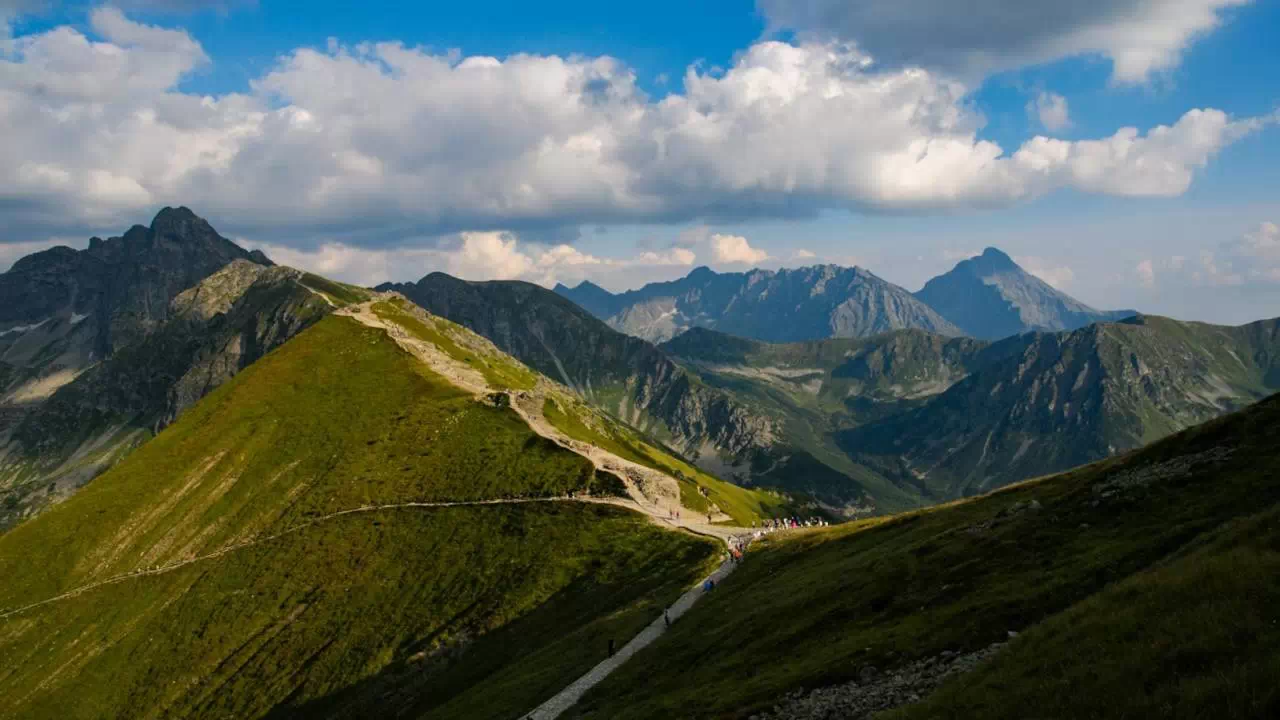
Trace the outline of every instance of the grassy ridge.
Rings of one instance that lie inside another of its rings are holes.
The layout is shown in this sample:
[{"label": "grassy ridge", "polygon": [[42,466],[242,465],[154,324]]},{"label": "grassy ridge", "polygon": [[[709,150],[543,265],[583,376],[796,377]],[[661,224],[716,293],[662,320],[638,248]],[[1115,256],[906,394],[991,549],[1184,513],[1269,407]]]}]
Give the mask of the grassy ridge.
[{"label": "grassy ridge", "polygon": [[484,376],[487,383],[493,388],[509,390],[530,390],[537,383],[535,374],[517,363],[495,353],[487,353],[461,346],[458,340],[471,334],[460,326],[442,318],[434,317],[422,319],[410,312],[398,298],[372,305],[373,312],[381,318],[398,324],[419,339],[432,344],[455,360],[471,366]]},{"label": "grassy ridge", "polygon": [[[1280,400],[1279,396],[1236,415],[1188,431],[1134,454],[964,502],[823,531],[800,533],[753,554],[743,568],[669,633],[588,695],[572,714],[583,717],[642,718],[674,713],[687,717],[740,717],[770,706],[786,692],[852,680],[863,666],[890,668],[947,651],[971,651],[1005,639],[1009,630],[1024,631],[1094,597],[1114,611],[1126,597],[1095,594],[1206,543],[1221,524],[1276,511],[1280,490],[1274,470],[1280,462]],[[1216,678],[1214,691],[1248,691],[1248,681],[1271,665],[1234,667],[1229,643],[1240,641],[1242,629],[1260,629],[1249,617],[1279,591],[1269,550],[1258,550],[1256,559],[1218,560],[1205,556],[1189,565],[1173,564],[1138,589],[1177,585],[1180,593],[1147,603],[1151,610],[1177,605],[1209,611],[1228,639],[1204,637],[1217,654],[1204,654],[1200,678]],[[1040,651],[1039,668],[1062,668],[1080,681],[1098,670],[1068,659],[1071,646],[1093,647],[1098,655],[1142,636],[1135,612],[1109,620],[1085,611],[1093,625],[1065,619],[1058,627],[1075,629],[1069,641],[1028,647],[1023,660]],[[961,679],[956,686],[971,708],[1000,705],[1012,716],[1025,707],[1013,691],[1004,699],[962,692]],[[1102,695],[1078,700],[1092,710],[1075,716],[1119,717]],[[1142,667],[1112,666],[1116,689],[1142,680]],[[1253,563],[1258,573],[1231,586],[1222,582],[1235,562]],[[1221,603],[1217,590],[1244,590],[1250,599]],[[1009,688],[1011,660],[1004,675],[993,677],[987,689]],[[1261,648],[1277,641],[1273,615]],[[1173,684],[1163,689],[1170,698],[1184,691]],[[1038,694],[1041,703],[1057,698],[1047,690]],[[1068,682],[1053,690],[1066,695]]]},{"label": "grassy ridge", "polygon": [[[230,546],[238,549],[159,574],[128,579],[0,620],[0,717],[259,717],[306,706],[308,714],[369,715],[387,695],[363,689],[385,689],[407,708],[484,707],[479,716],[510,717],[543,700],[599,659],[600,634],[622,635],[647,622],[704,570],[716,548],[706,541],[659,530],[617,508],[558,503],[440,509],[413,508],[331,516],[352,508],[396,503],[545,497],[612,487],[586,460],[535,435],[513,411],[480,404],[418,363],[380,331],[331,315],[253,365],[190,409],[175,423],[66,503],[0,537],[0,611],[23,606],[107,577],[195,558]],[[508,685],[505,696],[489,697],[482,688],[496,676]]]},{"label": "grassy ridge", "polygon": [[326,278],[305,272],[300,282],[306,287],[324,295],[339,306],[354,304],[366,301],[372,296],[368,290],[351,285],[330,280]]},{"label": "grassy ridge", "polygon": [[640,439],[636,434],[598,413],[594,413],[581,404],[566,398],[555,400],[548,398],[544,404],[544,415],[552,425],[573,439],[592,444],[638,464],[655,469],[677,478],[680,488],[682,505],[696,512],[707,512],[712,502],[731,517],[735,525],[747,527],[763,518],[778,517],[788,514],[791,506],[783,496],[772,492],[745,489],[718,479]]}]

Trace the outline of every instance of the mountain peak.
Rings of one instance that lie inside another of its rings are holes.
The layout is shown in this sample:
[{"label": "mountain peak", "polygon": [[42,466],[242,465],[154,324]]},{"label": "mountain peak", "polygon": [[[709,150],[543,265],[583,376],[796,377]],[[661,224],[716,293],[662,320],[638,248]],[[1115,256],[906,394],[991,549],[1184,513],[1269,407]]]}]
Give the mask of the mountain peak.
[{"label": "mountain peak", "polygon": [[703,279],[713,277],[717,274],[716,272],[707,266],[698,266],[691,271],[686,278],[693,279]]},{"label": "mountain peak", "polygon": [[1010,256],[997,248],[993,247],[986,247],[983,252],[976,260],[980,260],[982,267],[994,270],[1000,270],[1021,269]]},{"label": "mountain peak", "polygon": [[153,220],[150,228],[153,234],[179,238],[188,237],[194,232],[202,234],[207,233],[215,233],[209,223],[186,207],[182,206],[177,208],[166,207],[159,211]]}]

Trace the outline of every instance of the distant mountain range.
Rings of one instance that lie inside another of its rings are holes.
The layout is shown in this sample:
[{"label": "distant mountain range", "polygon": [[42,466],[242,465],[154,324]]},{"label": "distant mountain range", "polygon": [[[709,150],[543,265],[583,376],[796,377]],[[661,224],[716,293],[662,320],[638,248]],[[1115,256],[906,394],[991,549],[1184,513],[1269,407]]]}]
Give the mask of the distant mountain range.
[{"label": "distant mountain range", "polygon": [[694,326],[771,342],[791,342],[829,338],[865,337],[900,329],[920,329],[944,335],[966,335],[982,339],[997,339],[1025,332],[1075,329],[1095,322],[1116,320],[1135,315],[1136,311],[1098,311],[1074,299],[1024,270],[1003,252],[989,247],[982,255],[959,263],[952,271],[931,280],[915,295],[861,268],[826,265],[774,271],[756,270],[744,273],[717,273],[702,266],[680,280],[652,284],[616,295],[588,281],[571,288],[558,284],[554,291],[572,300],[619,331],[661,343]]},{"label": "distant mountain range", "polygon": [[[436,272],[415,283],[383,284],[435,315],[468,328],[538,372],[570,388],[587,402],[709,473],[748,486],[776,488],[847,514],[895,511],[954,498],[1113,455],[1252,402],[1280,388],[1276,320],[1229,328],[1142,316],[1111,323],[1120,314],[1093,311],[1031,276],[1001,252],[991,249],[931,282],[916,296],[859,268],[820,267],[721,275],[702,268],[683,279],[615,296],[590,284],[554,292],[522,281],[468,282]],[[60,247],[22,259],[0,277],[0,297],[6,298],[0,331],[0,529],[67,496],[177,418],[187,407],[337,307],[370,298],[370,292],[283,267],[233,244],[186,208],[166,208],[150,224],[80,251]],[[659,338],[671,335],[660,345],[614,329],[597,315]],[[771,342],[740,336],[752,334],[803,341]],[[563,294],[595,307],[591,313]]]},{"label": "distant mountain range", "polygon": [[616,296],[588,282],[572,289],[559,284],[554,291],[574,301],[616,329],[655,342],[665,341],[692,327],[712,328],[725,333],[775,342],[788,342],[834,337],[863,337],[903,328],[923,329],[946,335],[961,335],[960,329],[900,287],[882,279],[865,269],[826,265],[787,270],[754,270],[743,273],[717,273],[702,266],[683,279],[649,285]]}]

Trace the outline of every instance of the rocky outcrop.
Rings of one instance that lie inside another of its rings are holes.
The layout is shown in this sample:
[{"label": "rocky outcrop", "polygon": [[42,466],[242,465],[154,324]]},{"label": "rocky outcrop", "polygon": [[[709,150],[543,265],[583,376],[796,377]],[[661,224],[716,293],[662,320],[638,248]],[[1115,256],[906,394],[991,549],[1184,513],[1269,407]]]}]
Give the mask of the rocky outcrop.
[{"label": "rocky outcrop", "polygon": [[173,420],[184,410],[262,356],[330,312],[328,301],[299,284],[300,271],[237,259],[171,299],[167,311],[152,316],[166,318],[133,343],[120,348],[49,393],[48,397],[16,409],[0,445],[0,531],[69,496]]},{"label": "rocky outcrop", "polygon": [[94,237],[84,251],[60,246],[22,258],[0,277],[0,361],[9,367],[0,404],[25,405],[42,401],[90,366],[141,340],[168,319],[173,298],[235,260],[270,266],[262,253],[250,253],[222,236],[187,208],[165,208],[156,215],[149,227],[134,226],[121,236],[104,240]]},{"label": "rocky outcrop", "polygon": [[869,717],[876,713],[919,701],[935,690],[948,678],[968,672],[1002,649],[1006,643],[996,643],[979,651],[963,654],[950,651],[914,662],[884,675],[871,666],[861,668],[858,680],[805,693],[803,689],[786,696],[770,712],[751,716],[753,720],[852,720]]}]

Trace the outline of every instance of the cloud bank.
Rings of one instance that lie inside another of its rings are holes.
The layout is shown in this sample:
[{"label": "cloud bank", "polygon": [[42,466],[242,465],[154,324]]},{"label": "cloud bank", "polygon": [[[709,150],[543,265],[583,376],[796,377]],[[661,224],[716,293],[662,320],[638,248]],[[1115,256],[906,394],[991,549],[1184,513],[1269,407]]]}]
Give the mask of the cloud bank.
[{"label": "cloud bank", "polygon": [[[188,204],[241,234],[299,246],[335,238],[352,248],[464,232],[561,230],[589,223],[681,221],[806,214],[830,208],[891,212],[1009,205],[1064,188],[1122,196],[1177,196],[1218,151],[1275,118],[1232,118],[1218,109],[1194,109],[1167,127],[1122,128],[1109,137],[1078,142],[1036,137],[1011,150],[978,137],[984,119],[965,101],[966,87],[938,71],[881,64],[861,48],[836,40],[755,43],[721,74],[689,68],[681,91],[656,101],[641,92],[631,69],[611,57],[516,55],[505,58],[437,54],[395,43],[296,49],[242,92],[213,97],[182,92],[180,81],[212,60],[184,30],[139,24],[118,10],[100,7],[90,14],[91,35],[67,26],[15,38],[0,59],[0,199],[8,209],[7,241],[129,224],[161,204]],[[1229,3],[1183,2],[1200,8],[1181,28],[1200,27]]]},{"label": "cloud bank", "polygon": [[896,0],[891,3],[874,0],[758,0],[759,7],[774,26],[822,37],[833,37],[854,42],[883,61],[894,65],[919,66],[970,76],[1082,55],[1096,54],[1111,60],[1115,83],[1138,83],[1146,80],[1154,73],[1175,68],[1185,50],[1200,36],[1218,27],[1230,9],[1250,4],[1253,0],[967,0]]}]

